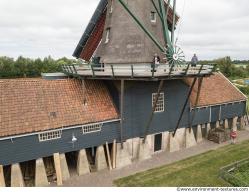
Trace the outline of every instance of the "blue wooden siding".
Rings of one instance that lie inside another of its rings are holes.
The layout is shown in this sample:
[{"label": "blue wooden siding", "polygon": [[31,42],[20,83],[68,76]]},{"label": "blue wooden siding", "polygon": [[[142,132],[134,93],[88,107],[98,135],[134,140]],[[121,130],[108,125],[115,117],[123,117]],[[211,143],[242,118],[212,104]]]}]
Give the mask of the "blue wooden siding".
[{"label": "blue wooden siding", "polygon": [[[118,122],[104,124],[101,132],[84,135],[81,134],[81,128],[63,131],[62,138],[57,140],[45,142],[39,142],[37,135],[9,140],[0,141],[0,164],[5,165],[35,159],[42,157],[49,156],[56,152],[63,153],[101,145],[107,142],[111,143],[115,138],[119,143],[120,139],[120,126]],[[124,127],[123,134],[125,139],[144,136],[145,128],[152,110],[152,93],[156,93],[159,83],[157,82],[135,82],[129,82],[125,89],[124,114]],[[165,103],[165,111],[161,113],[156,113],[152,122],[149,134],[157,133],[174,130],[188,92],[189,87],[180,80],[174,80],[170,81],[166,81],[163,88]],[[241,102],[241,103],[222,105],[220,114],[220,106],[215,106],[211,107],[211,122],[215,122],[221,118],[220,120],[232,118],[235,116],[241,116],[244,114],[245,102]],[[197,110],[193,125],[209,123],[210,118],[210,107]],[[110,82],[106,82],[107,86],[117,108],[119,108],[119,99],[120,95],[118,89]],[[190,112],[190,104],[188,104],[183,116],[180,126],[179,128],[188,127],[190,122],[190,118],[194,111]],[[73,133],[78,139],[73,148],[71,141]]]}]

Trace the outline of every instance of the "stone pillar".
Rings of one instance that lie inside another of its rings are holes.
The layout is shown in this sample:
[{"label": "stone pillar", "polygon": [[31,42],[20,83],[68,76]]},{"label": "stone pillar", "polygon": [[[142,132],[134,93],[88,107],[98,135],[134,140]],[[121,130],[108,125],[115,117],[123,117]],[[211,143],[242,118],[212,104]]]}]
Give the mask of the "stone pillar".
[{"label": "stone pillar", "polygon": [[218,120],[215,125],[215,128],[220,128],[220,122]]},{"label": "stone pillar", "polygon": [[123,148],[122,150],[121,145],[119,142],[117,145],[116,163],[116,167],[117,169],[130,165],[132,163],[130,154],[129,154],[128,150],[128,146],[126,142],[123,143]]},{"label": "stone pillar", "polygon": [[35,178],[35,186],[38,187],[44,187],[49,185],[46,173],[46,171],[43,160],[42,158],[38,159],[36,161]]},{"label": "stone pillar", "polygon": [[5,187],[6,186],[5,182],[4,173],[3,167],[4,166],[0,165],[0,187]]},{"label": "stone pillar", "polygon": [[237,125],[238,117],[234,117],[232,121],[232,129],[233,131],[237,131]]},{"label": "stone pillar", "polygon": [[240,126],[240,130],[244,130],[245,128],[245,121],[243,116],[239,118]]},{"label": "stone pillar", "polygon": [[70,175],[67,162],[66,159],[65,154],[60,154],[61,167],[62,175],[62,180],[65,181],[69,179],[70,179]]},{"label": "stone pillar", "polygon": [[17,164],[15,164],[11,165],[11,187],[25,187],[25,185],[24,181],[23,176],[20,165],[18,162]]},{"label": "stone pillar", "polygon": [[95,158],[95,162],[96,170],[98,171],[108,168],[108,167],[105,155],[104,148],[103,146],[98,146],[100,147],[97,147],[96,157]]},{"label": "stone pillar", "polygon": [[169,144],[169,152],[173,152],[178,151],[180,150],[180,146],[177,137],[176,139],[176,134],[174,138],[173,136],[173,133],[170,133]]},{"label": "stone pillar", "polygon": [[78,154],[77,165],[77,172],[79,176],[89,173],[90,173],[90,170],[88,161],[85,149],[81,149],[83,150],[80,150]]},{"label": "stone pillar", "polygon": [[151,158],[151,151],[148,140],[147,139],[145,143],[144,144],[143,139],[140,139],[139,148],[139,154],[138,159],[139,161],[143,161]]},{"label": "stone pillar", "polygon": [[198,125],[197,128],[196,139],[197,143],[199,143],[203,141],[202,133],[202,129],[201,125]]},{"label": "stone pillar", "polygon": [[168,132],[164,132],[162,135],[162,149],[163,151],[167,151],[169,149],[168,146],[169,148],[169,143],[170,133]]},{"label": "stone pillar", "polygon": [[132,138],[134,139],[130,139],[126,141],[129,153],[132,157],[132,159],[138,159],[139,153],[140,138]]},{"label": "stone pillar", "polygon": [[56,153],[53,155],[55,168],[57,180],[57,185],[59,186],[63,184],[62,177],[61,163],[60,158],[60,154],[58,153]]},{"label": "stone pillar", "polygon": [[228,129],[229,128],[229,124],[228,119],[225,119],[224,122],[224,129]]},{"label": "stone pillar", "polygon": [[208,123],[206,129],[206,139],[208,139],[209,133],[211,129],[211,125],[212,124]]},{"label": "stone pillar", "polygon": [[194,133],[192,129],[190,131],[190,128],[186,128],[185,137],[186,137],[185,140],[186,141],[185,146],[187,148],[189,148],[197,145],[196,139],[195,138]]}]

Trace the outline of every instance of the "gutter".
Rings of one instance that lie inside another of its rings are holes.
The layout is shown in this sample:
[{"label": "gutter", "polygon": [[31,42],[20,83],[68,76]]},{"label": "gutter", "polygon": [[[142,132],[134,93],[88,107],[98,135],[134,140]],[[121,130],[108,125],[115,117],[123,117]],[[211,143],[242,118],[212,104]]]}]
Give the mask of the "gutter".
[{"label": "gutter", "polygon": [[12,136],[0,138],[0,141],[8,140],[12,140],[13,139],[26,137],[31,136],[38,135],[43,133],[47,133],[53,131],[61,130],[62,131],[68,130],[77,129],[83,126],[93,125],[96,124],[100,124],[100,123],[104,124],[108,123],[117,122],[121,120],[122,119],[113,119],[115,120],[111,120],[95,123],[91,123],[75,126],[68,127],[59,129],[53,129],[46,131],[42,131],[28,134],[24,134],[20,135]]}]

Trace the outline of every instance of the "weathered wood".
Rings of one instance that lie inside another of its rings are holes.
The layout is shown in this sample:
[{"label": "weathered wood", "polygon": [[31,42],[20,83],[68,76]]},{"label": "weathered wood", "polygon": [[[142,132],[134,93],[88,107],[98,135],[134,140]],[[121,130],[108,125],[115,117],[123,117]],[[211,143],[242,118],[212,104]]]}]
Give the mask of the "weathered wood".
[{"label": "weathered wood", "polygon": [[106,146],[107,158],[108,162],[109,170],[112,170],[112,165],[110,155],[109,147],[107,142],[106,141]]},{"label": "weathered wood", "polygon": [[120,114],[121,118],[120,123],[120,132],[121,146],[123,149],[123,124],[124,116],[123,118],[124,112],[124,85],[125,87],[124,82],[124,80],[121,80],[121,90],[120,105]]},{"label": "weathered wood", "polygon": [[116,153],[117,149],[116,144],[116,140],[113,141],[112,154],[112,161],[113,169],[117,168],[116,167]]},{"label": "weathered wood", "polygon": [[59,186],[63,184],[62,179],[61,164],[60,159],[60,155],[59,153],[55,153],[53,156],[54,158],[54,162],[55,168],[57,179],[57,185]]},{"label": "weathered wood", "polygon": [[1,164],[0,166],[0,187],[5,187],[6,185],[5,181],[4,174],[3,166]]},{"label": "weathered wood", "polygon": [[152,122],[154,115],[157,105],[160,95],[162,89],[164,84],[164,83],[163,79],[161,82],[160,80],[159,86],[157,92],[157,94],[154,105],[153,106],[151,114],[149,118],[149,120],[146,126],[144,136],[143,143],[145,143],[147,138],[148,132]]}]

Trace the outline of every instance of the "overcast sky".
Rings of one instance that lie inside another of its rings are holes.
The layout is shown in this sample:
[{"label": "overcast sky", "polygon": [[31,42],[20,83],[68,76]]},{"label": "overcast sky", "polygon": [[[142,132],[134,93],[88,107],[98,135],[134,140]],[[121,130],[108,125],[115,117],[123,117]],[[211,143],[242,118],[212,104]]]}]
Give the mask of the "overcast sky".
[{"label": "overcast sky", "polygon": [[[0,0],[0,56],[4,55],[14,57],[21,55],[28,57],[42,57],[50,55],[56,58],[65,56],[70,58],[74,50],[99,1],[100,0]],[[188,59],[192,56],[193,53],[197,53],[200,59],[211,59],[230,55],[234,59],[249,59],[249,0],[186,0],[184,12],[183,11],[184,0],[177,0],[178,5],[177,9],[182,19],[179,25],[180,27],[179,40],[178,44],[182,47]]]}]

